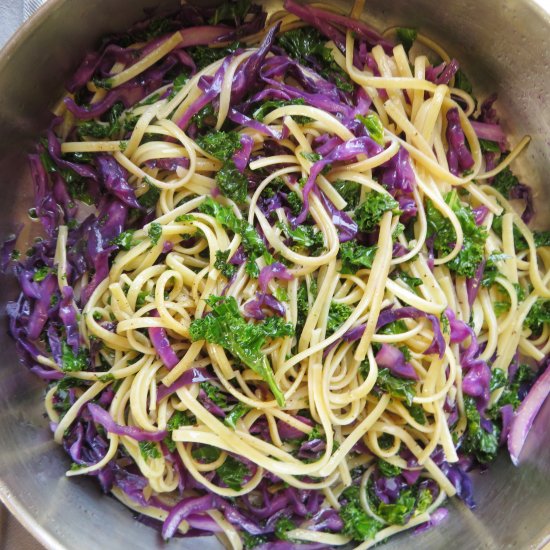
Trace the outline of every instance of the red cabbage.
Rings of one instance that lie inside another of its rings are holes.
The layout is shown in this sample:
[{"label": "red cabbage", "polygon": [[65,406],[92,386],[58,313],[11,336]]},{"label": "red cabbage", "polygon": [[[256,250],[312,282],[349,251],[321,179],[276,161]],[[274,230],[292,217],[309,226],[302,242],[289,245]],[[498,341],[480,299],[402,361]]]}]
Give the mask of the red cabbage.
[{"label": "red cabbage", "polygon": [[354,159],[359,155],[366,154],[369,158],[378,154],[384,150],[369,136],[354,138],[334,148],[332,152],[324,158],[316,162],[312,165],[310,173],[302,192],[303,194],[303,207],[302,211],[295,221],[297,225],[304,222],[309,211],[309,193],[313,191],[316,187],[316,179],[325,167],[335,161],[348,161]]},{"label": "red cabbage", "polygon": [[232,158],[233,161],[238,170],[243,174],[250,160],[250,156],[254,142],[250,136],[243,134],[240,139],[241,144],[241,148],[236,151]]},{"label": "red cabbage", "polygon": [[410,163],[410,158],[408,153],[402,146],[395,155],[380,168],[380,181],[393,194],[398,190],[408,193],[412,193],[415,185],[415,176]]},{"label": "red cabbage", "polygon": [[130,207],[140,209],[142,208],[136,198],[134,190],[128,182],[129,173],[110,155],[97,155],[95,159],[98,170],[98,173],[105,188],[112,193],[124,203]]},{"label": "red cabbage", "polygon": [[[179,358],[171,346],[165,329],[161,327],[150,327],[148,330],[149,337],[157,353],[168,370],[173,369],[179,362]],[[151,312],[151,316],[155,317],[159,317],[159,313],[155,310]]]},{"label": "red cabbage", "polygon": [[508,437],[508,448],[512,462],[517,466],[519,463],[519,457],[533,423],[539,411],[550,393],[550,366],[546,366],[544,372],[537,380],[521,404],[512,420]]},{"label": "red cabbage", "polygon": [[418,380],[418,376],[411,364],[406,362],[403,352],[396,347],[383,343],[375,358],[379,367],[384,368],[388,368],[392,373],[401,377]]},{"label": "red cabbage", "polygon": [[446,135],[448,147],[447,158],[450,172],[454,175],[459,175],[459,172],[463,172],[472,168],[474,164],[474,161],[471,153],[467,147],[463,130],[460,121],[458,108],[452,108],[447,111],[447,126]]},{"label": "red cabbage", "polygon": [[286,311],[284,305],[271,295],[258,292],[256,295],[256,299],[249,301],[244,305],[244,309],[246,316],[257,320],[263,320],[267,317],[263,309],[268,309],[276,315],[284,318]]},{"label": "red cabbage", "polygon": [[390,309],[386,309],[380,313],[377,323],[377,330],[386,325],[397,320],[408,318],[417,319],[423,317],[429,320],[432,325],[432,329],[434,333],[434,338],[430,346],[424,353],[428,354],[433,353],[438,353],[439,357],[442,358],[444,354],[446,346],[444,338],[441,329],[439,319],[435,316],[412,307],[402,307],[404,308]]},{"label": "red cabbage", "polygon": [[267,291],[269,283],[272,279],[279,279],[288,281],[293,279],[294,277],[290,271],[280,262],[275,262],[262,268],[258,279],[259,285],[263,293]]},{"label": "red cabbage", "polygon": [[95,423],[102,425],[107,432],[118,435],[131,437],[137,441],[145,441],[160,442],[169,434],[166,430],[151,432],[144,430],[134,426],[123,426],[116,423],[105,409],[93,403],[88,403],[88,409]]},{"label": "red cabbage", "polygon": [[[322,10],[311,6],[299,4],[293,0],[285,0],[284,5],[285,9],[316,28],[334,40],[336,28],[331,25],[339,25],[354,32],[355,35],[367,41],[371,46],[380,45],[390,54],[394,46],[375,30],[363,22],[352,18],[329,11]],[[335,40],[336,44],[342,40]]]},{"label": "red cabbage", "polygon": [[170,395],[182,387],[195,383],[199,383],[215,379],[205,368],[192,367],[187,370],[173,383],[169,386],[159,385],[157,389],[157,402],[161,401],[166,397]]}]

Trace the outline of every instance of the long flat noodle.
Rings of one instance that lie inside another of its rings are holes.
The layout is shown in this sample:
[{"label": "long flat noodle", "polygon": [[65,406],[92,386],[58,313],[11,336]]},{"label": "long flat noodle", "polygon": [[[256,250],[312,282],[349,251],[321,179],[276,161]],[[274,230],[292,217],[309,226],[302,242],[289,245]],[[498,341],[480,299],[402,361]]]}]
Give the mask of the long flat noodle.
[{"label": "long flat noodle", "polygon": [[[369,548],[392,535],[429,521],[446,498],[455,495],[465,453],[473,462],[487,447],[466,453],[478,440],[469,432],[482,429],[484,444],[497,443],[486,409],[498,410],[501,397],[515,390],[510,384],[489,392],[490,371],[514,374],[515,362],[543,362],[550,351],[550,326],[536,317],[550,297],[550,253],[493,185],[478,184],[498,175],[526,148],[530,137],[523,138],[507,157],[482,152],[474,123],[475,100],[459,86],[455,63],[441,47],[420,33],[416,38],[446,63],[438,69],[426,58],[382,38],[395,36],[395,27],[380,36],[363,22],[350,21],[344,9],[314,4],[300,7],[307,16],[325,8],[321,47],[301,55],[302,36],[318,36],[298,16],[282,11],[265,20],[252,11],[236,31],[224,11],[213,12],[214,25],[176,30],[178,19],[157,23],[159,36],[124,48],[116,44],[99,57],[90,81],[72,89],[54,109],[61,123],[30,162],[37,190],[36,213],[49,235],[18,273],[26,294],[14,326],[33,370],[53,381],[44,398],[56,441],[68,448],[75,463],[67,476],[92,474],[107,484],[114,475],[113,495],[138,513],[163,522],[163,535],[211,532],[228,548],[239,549],[251,542],[278,544],[269,524],[292,540],[335,547]],[[396,523],[369,487],[385,477],[384,466],[419,478],[407,488],[416,496],[404,524]],[[268,51],[260,67],[249,62],[274,25],[279,25],[276,47]],[[348,519],[362,517],[379,525],[367,541]],[[424,509],[416,506],[427,479],[436,489]],[[468,238],[478,227],[485,240],[473,253]],[[96,158],[97,153],[115,160],[107,171]],[[281,520],[258,508],[259,504],[286,514]],[[359,18],[366,2],[357,0],[351,18]],[[284,52],[286,31],[294,32],[288,57]],[[88,74],[96,62],[90,56],[78,74]],[[450,237],[442,247],[436,232]],[[217,51],[200,46],[211,39]]]}]

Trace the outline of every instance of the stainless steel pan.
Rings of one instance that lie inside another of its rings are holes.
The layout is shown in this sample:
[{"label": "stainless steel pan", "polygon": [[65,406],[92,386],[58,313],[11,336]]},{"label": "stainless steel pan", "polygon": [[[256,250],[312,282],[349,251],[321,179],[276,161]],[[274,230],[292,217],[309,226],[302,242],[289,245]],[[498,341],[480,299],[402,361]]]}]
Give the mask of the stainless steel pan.
[{"label": "stainless steel pan", "polygon": [[[550,15],[543,3],[530,0],[368,0],[366,18],[382,29],[392,24],[415,26],[445,46],[464,66],[479,96],[494,90],[499,94],[498,106],[506,121],[506,129],[514,136],[530,133],[534,140],[520,162],[522,178],[537,189],[538,224],[545,226],[550,208],[550,110]],[[206,550],[220,547],[214,539],[162,541],[155,530],[135,521],[130,512],[112,498],[101,495],[93,480],[65,479],[64,474],[70,461],[53,441],[42,408],[43,385],[18,364],[13,344],[2,328],[0,339],[0,499],[47,548],[79,550],[132,548],[136,550],[159,548],[190,549],[199,544]],[[166,0],[51,0],[18,32],[0,56],[0,238],[9,234],[17,222],[25,218],[32,192],[25,156],[48,123],[48,110],[60,95],[64,81],[85,53],[104,32],[124,29],[140,16],[144,7],[176,4]],[[438,529],[412,538],[407,535],[387,542],[386,548],[520,549],[539,548],[550,535],[550,427],[550,403],[546,404],[529,438],[520,470],[513,467],[504,452],[490,471],[475,478],[475,494],[479,509],[473,513],[458,502],[450,503],[451,515]],[[3,277],[0,287],[0,303],[4,304],[18,292],[13,281]],[[279,5],[270,0],[269,7]]]}]

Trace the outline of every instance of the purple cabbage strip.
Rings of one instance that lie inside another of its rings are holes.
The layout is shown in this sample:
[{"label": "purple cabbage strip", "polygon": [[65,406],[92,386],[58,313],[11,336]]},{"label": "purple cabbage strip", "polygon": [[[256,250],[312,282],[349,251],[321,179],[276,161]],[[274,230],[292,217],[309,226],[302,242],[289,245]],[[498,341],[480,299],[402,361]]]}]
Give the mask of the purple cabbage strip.
[{"label": "purple cabbage strip", "polygon": [[29,155],[29,161],[31,174],[34,184],[34,202],[36,213],[44,229],[49,236],[53,235],[58,225],[59,215],[59,210],[56,202],[49,188],[47,175],[39,156],[40,155]]},{"label": "purple cabbage strip", "polygon": [[55,163],[60,169],[68,169],[72,170],[82,177],[96,180],[97,176],[96,172],[89,165],[66,161],[62,158],[61,145],[54,133],[53,128],[58,125],[61,120],[59,117],[54,119],[47,133],[48,145],[48,152]]},{"label": "purple cabbage strip", "polygon": [[265,58],[270,51],[280,27],[280,23],[278,23],[271,28],[254,54],[241,64],[235,73],[231,93],[231,104],[234,105],[240,102],[248,92],[249,93],[257,87],[260,78],[260,74]]},{"label": "purple cabbage strip", "polygon": [[73,304],[73,289],[65,285],[62,290],[62,298],[59,304],[59,316],[65,327],[67,344],[72,347],[73,352],[77,355],[80,344],[80,335],[79,331],[76,311]]},{"label": "purple cabbage strip", "polygon": [[264,320],[267,316],[264,310],[268,309],[276,315],[284,318],[286,311],[284,305],[271,295],[258,292],[255,299],[247,302],[244,306],[245,316],[258,320]]},{"label": "purple cabbage strip", "polygon": [[108,412],[100,406],[90,402],[87,407],[95,423],[102,425],[107,432],[118,435],[131,437],[137,441],[146,441],[159,442],[163,440],[169,433],[165,430],[154,432],[149,432],[134,426],[123,426],[116,423]]},{"label": "purple cabbage strip", "polygon": [[432,329],[434,333],[434,338],[430,346],[424,353],[428,354],[433,353],[437,353],[441,359],[444,354],[446,346],[444,338],[442,333],[439,319],[435,316],[412,307],[402,307],[404,308],[390,309],[386,309],[380,313],[377,323],[377,330],[386,325],[397,320],[408,318],[417,319],[422,317],[428,319],[432,325]]},{"label": "purple cabbage strip", "polygon": [[253,129],[264,135],[266,135],[275,139],[281,139],[282,137],[280,133],[276,132],[264,124],[243,114],[236,110],[237,109],[232,108],[229,113],[228,116],[229,119],[236,124]]},{"label": "purple cabbage strip", "polygon": [[380,182],[387,187],[392,194],[399,190],[409,194],[413,192],[416,179],[410,163],[410,158],[408,153],[405,149],[401,147],[398,152],[379,169],[381,171]]},{"label": "purple cabbage strip", "polygon": [[496,142],[503,145],[505,148],[506,144],[506,136],[499,124],[495,123],[488,123],[476,121],[471,121],[471,124],[478,138]]},{"label": "purple cabbage strip", "polygon": [[315,187],[314,191],[320,198],[323,205],[329,214],[334,225],[338,229],[339,241],[342,243],[355,239],[358,233],[358,227],[355,221],[345,212],[337,209],[333,203],[327,198],[325,194]]},{"label": "purple cabbage strip", "polygon": [[438,85],[444,84],[448,85],[451,80],[459,69],[459,65],[457,60],[453,59],[448,63],[441,63],[440,65],[433,67],[428,67],[426,70],[426,79]]},{"label": "purple cabbage strip", "polygon": [[241,143],[241,148],[235,152],[232,159],[237,169],[243,174],[249,163],[252,150],[254,144],[254,140],[248,135],[242,134],[240,139]]},{"label": "purple cabbage strip", "polygon": [[471,153],[467,147],[465,139],[464,132],[460,123],[458,108],[452,108],[447,111],[447,126],[446,135],[448,147],[447,158],[450,172],[454,175],[459,175],[459,173],[469,169],[475,164]]},{"label": "purple cabbage strip", "polygon": [[382,152],[383,148],[368,136],[364,137],[354,138],[334,148],[332,152],[324,158],[313,163],[308,179],[303,189],[303,208],[295,222],[296,225],[303,223],[307,217],[309,210],[309,195],[316,187],[316,179],[325,167],[335,161],[348,161],[354,159],[359,155],[366,154],[369,158]]},{"label": "purple cabbage strip", "polygon": [[177,124],[181,129],[185,130],[189,124],[193,116],[210,103],[220,94],[221,88],[227,68],[232,58],[232,56],[225,58],[220,67],[216,72],[212,80],[203,91],[204,93],[187,108],[184,114]]},{"label": "purple cabbage strip", "polygon": [[533,201],[532,189],[527,185],[520,183],[511,188],[509,196],[513,199],[521,199],[525,201],[525,208],[521,216],[522,220],[527,224],[531,221],[535,213]]},{"label": "purple cabbage strip", "polygon": [[468,302],[471,307],[475,300],[478,294],[486,264],[486,260],[484,258],[480,263],[473,277],[467,279],[467,288]]},{"label": "purple cabbage strip", "polygon": [[180,157],[178,158],[166,158],[150,160],[145,162],[146,165],[151,168],[156,168],[160,170],[171,171],[176,171],[178,167],[189,169],[189,158],[185,157]]},{"label": "purple cabbage strip", "polygon": [[[282,440],[291,439],[298,439],[303,438],[306,434],[300,430],[296,429],[285,422],[281,420],[277,420],[277,426],[279,434]],[[299,415],[295,415],[294,418],[310,426],[313,426],[313,422],[309,419],[305,417]]]},{"label": "purple cabbage strip", "polygon": [[136,198],[134,190],[128,182],[129,173],[110,155],[97,155],[95,159],[99,175],[104,186],[120,200],[129,207],[138,209],[142,208]]},{"label": "purple cabbage strip", "polygon": [[173,383],[169,386],[160,385],[157,389],[157,402],[161,401],[166,397],[172,394],[180,388],[196,383],[199,383],[215,379],[205,368],[192,367],[187,370]]},{"label": "purple cabbage strip", "polygon": [[275,262],[271,264],[266,266],[261,269],[258,281],[262,292],[267,292],[269,283],[272,279],[279,279],[288,281],[294,278],[293,274],[280,262]]},{"label": "purple cabbage strip", "polygon": [[387,368],[394,374],[404,378],[415,380],[419,379],[417,374],[412,365],[406,362],[403,352],[396,347],[383,343],[375,358],[379,367],[383,368]]},{"label": "purple cabbage strip", "polygon": [[355,19],[332,12],[323,10],[309,6],[299,4],[293,0],[285,0],[284,6],[287,11],[296,15],[304,21],[317,28],[322,32],[326,34],[327,26],[339,25],[354,32],[356,36],[364,39],[372,46],[381,45],[387,53],[391,52],[393,48],[393,44],[385,39],[375,30],[363,22]]},{"label": "purple cabbage strip", "polygon": [[[150,327],[148,330],[149,337],[158,355],[168,370],[172,370],[179,362],[179,358],[172,347],[169,340],[165,329],[161,327]],[[152,317],[159,317],[158,311],[154,310],[150,313]]]}]

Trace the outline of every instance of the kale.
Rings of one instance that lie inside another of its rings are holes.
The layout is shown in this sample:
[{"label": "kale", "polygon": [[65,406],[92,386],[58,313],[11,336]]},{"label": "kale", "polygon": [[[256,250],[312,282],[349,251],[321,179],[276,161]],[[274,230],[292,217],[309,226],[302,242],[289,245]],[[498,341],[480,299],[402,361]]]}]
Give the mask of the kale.
[{"label": "kale", "polygon": [[262,535],[251,535],[243,530],[241,534],[243,545],[244,550],[251,550],[256,547],[265,544],[267,541],[267,537]]},{"label": "kale", "polygon": [[138,309],[142,307],[146,304],[148,296],[149,297],[153,297],[149,292],[145,291],[140,291],[136,299],[136,308],[139,308]]},{"label": "kale", "polygon": [[[487,236],[486,228],[476,225],[472,209],[468,206],[464,206],[460,203],[456,189],[448,194],[445,199],[456,215],[463,231],[464,237],[463,245],[458,255],[446,264],[449,269],[460,275],[468,277],[474,277],[478,267],[484,257],[484,247]],[[428,236],[434,237],[434,249],[444,256],[451,252],[456,241],[456,234],[451,222],[442,215],[434,206],[432,202],[428,199],[427,206]]]},{"label": "kale", "polygon": [[155,442],[149,441],[140,441],[139,444],[140,453],[145,460],[150,459],[148,458],[154,459],[158,459],[163,457],[158,447]]},{"label": "kale", "polygon": [[216,120],[215,111],[213,105],[209,103],[192,117],[192,123],[194,123],[199,130],[208,129],[216,125]]},{"label": "kale", "polygon": [[300,155],[304,158],[312,163],[318,162],[318,161],[322,160],[323,156],[318,153],[314,152],[301,152]]},{"label": "kale", "polygon": [[248,179],[244,174],[239,171],[232,160],[225,162],[221,169],[216,174],[215,179],[218,186],[223,195],[237,203],[243,203],[246,201],[248,189]]},{"label": "kale", "polygon": [[77,132],[80,138],[90,137],[96,139],[111,139],[120,134],[122,127],[121,120],[121,116],[124,111],[124,105],[120,102],[116,102],[106,114],[106,122],[101,122],[93,120],[79,122],[77,126]]},{"label": "kale", "polygon": [[175,411],[170,418],[167,423],[167,430],[172,431],[178,429],[183,426],[192,426],[196,424],[196,418],[191,414],[187,411]]},{"label": "kale", "polygon": [[415,509],[417,500],[412,489],[408,489],[401,492],[397,500],[393,503],[389,504],[382,502],[379,503],[375,513],[385,520],[391,525],[404,525],[409,519]]},{"label": "kale", "polygon": [[284,405],[284,395],[276,383],[270,364],[262,351],[267,339],[293,335],[294,331],[292,325],[284,322],[280,317],[273,317],[262,323],[254,324],[246,322],[240,313],[236,300],[232,297],[226,297],[211,296],[206,300],[213,312],[201,319],[195,319],[190,325],[190,336],[193,341],[203,340],[220,345],[261,377],[269,386],[280,406]]},{"label": "kale", "polygon": [[499,262],[505,260],[507,256],[497,251],[491,253],[486,263],[481,281],[481,285],[485,287],[491,287],[495,282],[497,277],[502,274],[497,264]]},{"label": "kale", "polygon": [[[413,289],[417,288],[423,284],[423,282],[421,278],[414,277],[406,272],[402,270],[397,270],[395,273],[395,277],[400,279]],[[394,276],[392,273],[392,279]]]},{"label": "kale", "polygon": [[368,194],[364,202],[359,205],[354,214],[354,218],[360,230],[369,233],[374,231],[379,224],[385,212],[390,211],[397,213],[399,205],[397,201],[388,194],[375,192],[373,191]]},{"label": "kale", "polygon": [[221,453],[220,449],[209,445],[203,445],[192,450],[192,455],[194,459],[203,463],[211,463],[216,461],[220,457]]},{"label": "kale", "polygon": [[382,123],[379,117],[376,113],[371,112],[365,116],[361,115],[356,115],[356,119],[363,123],[367,130],[371,138],[377,143],[382,146],[384,145],[384,128]]},{"label": "kale", "polygon": [[401,474],[402,470],[401,468],[390,463],[382,459],[378,459],[378,470],[382,476],[389,478],[395,477]]},{"label": "kale", "polygon": [[302,28],[291,30],[281,35],[278,40],[278,45],[284,49],[288,54],[302,64],[312,64],[323,78],[332,79],[338,88],[346,92],[353,92],[354,87],[348,76],[342,68],[338,65],[334,59],[332,51],[323,44],[324,40],[321,34],[318,30],[311,27],[302,27]]},{"label": "kale", "polygon": [[491,393],[492,392],[507,385],[507,375],[502,369],[498,368],[494,368],[491,372],[491,376],[489,389]]},{"label": "kale", "polygon": [[550,323],[550,300],[538,299],[531,308],[524,321],[524,326],[530,329],[535,334],[540,334],[545,323]]},{"label": "kale", "polygon": [[292,191],[287,195],[287,202],[289,206],[291,213],[295,216],[299,215],[303,208],[303,203],[299,195],[296,192]]},{"label": "kale", "polygon": [[215,11],[213,16],[207,22],[212,25],[217,25],[221,22],[226,22],[237,27],[242,24],[250,8],[251,3],[250,0],[236,0],[228,2],[224,2],[219,5]]},{"label": "kale", "polygon": [[509,198],[511,190],[519,184],[518,178],[511,171],[510,167],[506,167],[493,178],[492,186],[498,191],[506,198]]},{"label": "kale", "polygon": [[426,424],[427,419],[422,405],[413,403],[413,404],[407,407],[409,413],[414,420],[418,423],[422,425]]},{"label": "kale", "polygon": [[286,237],[292,239],[292,249],[299,252],[308,251],[311,256],[318,256],[325,250],[324,239],[322,232],[316,231],[313,226],[305,225],[298,225],[294,230],[287,224],[279,223],[278,225],[282,230]]},{"label": "kale", "polygon": [[223,483],[233,490],[238,491],[242,488],[244,478],[250,474],[249,468],[243,463],[237,460],[231,456],[227,456],[223,464],[215,470],[216,472]]},{"label": "kale", "polygon": [[455,87],[462,90],[471,95],[473,91],[472,85],[469,79],[465,73],[460,69],[455,73]]},{"label": "kale", "polygon": [[304,280],[300,285],[297,292],[297,322],[295,331],[298,341],[301,334],[310,309],[308,297],[308,292],[307,285]]},{"label": "kale", "polygon": [[277,521],[275,525],[275,535],[277,539],[284,540],[290,540],[287,534],[290,531],[296,528],[296,526],[292,520],[285,516],[281,516]]},{"label": "kale", "polygon": [[38,268],[33,275],[33,281],[36,282],[40,282],[44,280],[49,274],[54,272],[52,269],[47,266],[43,266],[43,267]]},{"label": "kale", "polygon": [[239,402],[231,411],[229,411],[224,420],[224,424],[225,424],[234,429],[236,429],[236,424],[238,420],[249,412],[251,408],[243,403]]},{"label": "kale", "polygon": [[480,147],[482,152],[489,152],[500,153],[500,147],[498,143],[498,142],[493,141],[484,139],[479,139],[479,141]]},{"label": "kale", "polygon": [[225,394],[215,385],[208,382],[200,382],[200,387],[206,394],[209,399],[220,408],[224,409],[228,406]]},{"label": "kale", "polygon": [[157,245],[160,238],[162,234],[162,225],[157,222],[152,222],[149,227],[148,234],[149,237],[153,245]]},{"label": "kale", "polygon": [[198,71],[200,71],[211,64],[236,52],[241,46],[240,42],[235,42],[224,48],[212,48],[208,46],[196,46],[188,48],[187,50],[195,63]]},{"label": "kale", "polygon": [[64,372],[78,372],[87,370],[90,363],[89,353],[87,349],[83,348],[80,348],[77,354],[74,353],[72,347],[67,344],[65,340],[62,343],[62,354],[61,358],[62,362],[61,367]]},{"label": "kale", "polygon": [[175,78],[172,85],[172,89],[166,101],[172,100],[188,81],[189,77],[188,73],[184,72]]},{"label": "kale", "polygon": [[218,270],[229,280],[235,273],[237,269],[235,265],[228,263],[228,259],[230,252],[229,250],[225,251],[218,250],[216,253],[216,259],[214,264],[214,268]]},{"label": "kale", "polygon": [[335,332],[348,318],[352,312],[352,308],[346,304],[341,303],[331,302],[328,315],[326,333],[328,337]]},{"label": "kale", "polygon": [[359,493],[360,489],[356,486],[350,486],[343,491],[342,496],[347,502],[341,506],[339,514],[344,524],[342,532],[344,535],[348,536],[357,541],[364,541],[373,539],[378,531],[382,529],[383,525],[366,513],[361,504]]},{"label": "kale", "polygon": [[333,184],[333,186],[340,195],[347,203],[347,209],[352,210],[356,208],[360,200],[361,184],[354,181],[344,180],[337,179]]},{"label": "kale", "polygon": [[520,364],[512,380],[507,380],[504,386],[504,390],[501,394],[498,400],[487,412],[487,416],[493,420],[498,420],[501,414],[501,408],[506,405],[511,405],[515,411],[521,403],[520,395],[520,391],[524,385],[530,382],[533,378],[534,374],[530,366],[526,364]]},{"label": "kale", "polygon": [[111,244],[119,246],[122,250],[130,250],[136,243],[133,242],[133,238],[135,231],[131,229],[125,231],[121,233],[111,241]]},{"label": "kale", "polygon": [[[72,199],[80,201],[92,206],[95,202],[94,199],[89,193],[87,181],[73,170],[69,168],[59,169],[58,168],[47,151],[43,151],[40,155],[41,162],[48,173],[59,173],[61,177],[65,182],[67,190]],[[37,217],[33,208],[31,213],[29,209],[29,214],[32,219],[36,219]],[[77,159],[75,162],[79,162]]]},{"label": "kale", "polygon": [[366,247],[357,243],[354,241],[349,241],[341,244],[339,254],[342,262],[341,265],[341,274],[354,274],[360,269],[364,268],[371,269],[377,250],[377,246]]},{"label": "kale", "polygon": [[535,247],[545,247],[550,246],[550,231],[534,231],[533,234],[534,241]]},{"label": "kale", "polygon": [[199,208],[200,212],[214,217],[221,225],[237,234],[240,234],[242,239],[242,245],[249,259],[254,260],[262,256],[267,253],[267,249],[261,237],[252,225],[248,224],[245,220],[237,218],[234,212],[231,208],[222,206],[210,197],[207,197],[201,204]]},{"label": "kale", "polygon": [[427,488],[424,488],[419,491],[417,498],[417,513],[421,514],[425,512],[433,502],[433,496],[431,491]]},{"label": "kale", "polygon": [[198,136],[196,140],[199,146],[209,154],[219,160],[224,161],[230,160],[237,150],[241,149],[242,147],[239,134],[235,132],[214,131],[206,134],[202,136]]},{"label": "kale", "polygon": [[[513,233],[514,245],[516,252],[527,250],[529,247],[527,242],[519,229],[516,225],[513,225]],[[544,246],[548,246],[550,243],[550,232],[540,232],[534,231],[533,236],[535,243],[535,247]],[[493,220],[492,227],[496,234],[502,237],[502,230],[503,216],[495,216]]]},{"label": "kale", "polygon": [[[415,387],[415,381],[394,376],[389,369],[383,368],[378,371],[377,384],[380,389],[393,397],[404,401],[409,407],[412,405],[412,401],[416,394]],[[361,365],[361,373],[366,378],[370,367],[366,359]]]},{"label": "kale", "polygon": [[404,48],[406,53],[408,54],[413,45],[417,38],[418,33],[416,29],[412,28],[397,28],[396,33],[398,42],[402,44]]},{"label": "kale", "polygon": [[[265,101],[257,108],[256,108],[252,114],[253,118],[263,123],[263,121],[267,114],[268,114],[276,109],[287,106],[296,105],[305,105],[305,102],[303,98],[295,98],[297,99],[285,100],[269,100]],[[299,124],[304,125],[313,122],[311,118],[304,116],[300,116],[292,115],[292,118]]]},{"label": "kale", "polygon": [[289,299],[287,290],[286,289],[282,287],[278,287],[275,291],[274,295],[277,300],[281,302],[288,302]]},{"label": "kale", "polygon": [[480,414],[477,409],[475,400],[469,396],[465,396],[464,401],[465,412],[467,420],[467,429],[463,437],[461,448],[466,454],[473,454],[480,463],[485,463],[493,461],[496,457],[499,445],[499,430],[495,424],[492,424],[492,432],[487,431],[482,425]]}]

